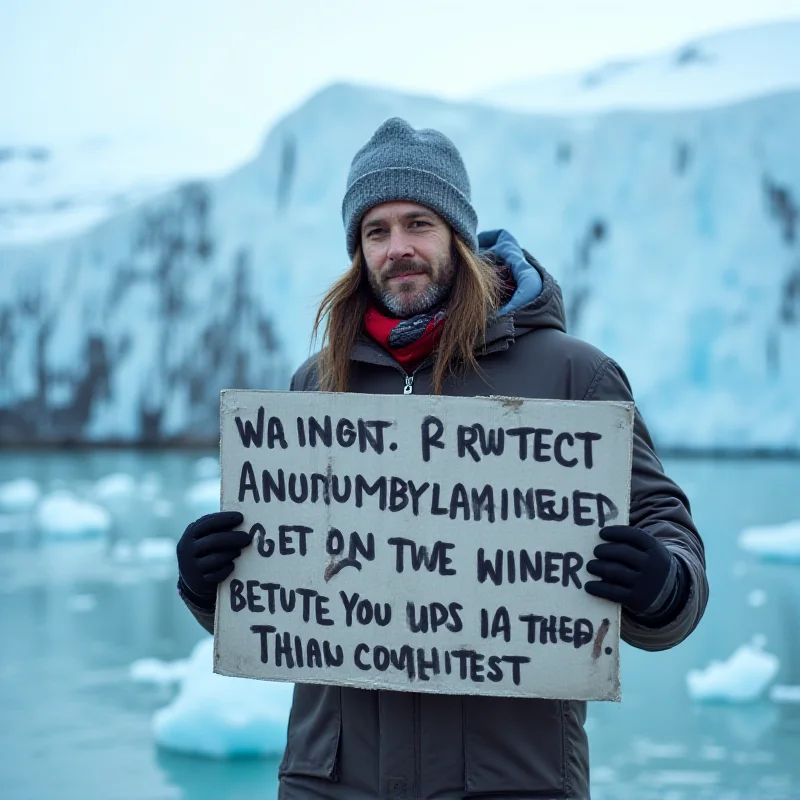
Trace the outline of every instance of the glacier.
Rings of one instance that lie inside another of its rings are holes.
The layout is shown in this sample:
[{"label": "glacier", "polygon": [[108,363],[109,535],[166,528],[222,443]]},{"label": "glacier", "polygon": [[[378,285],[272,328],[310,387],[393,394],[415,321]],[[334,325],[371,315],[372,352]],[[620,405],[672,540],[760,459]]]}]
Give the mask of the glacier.
[{"label": "glacier", "polygon": [[659,448],[782,452],[800,450],[800,228],[800,90],[778,92],[722,107],[559,116],[525,113],[341,84],[323,90],[271,129],[257,158],[219,179],[189,182],[119,213],[79,235],[41,243],[0,246],[0,441],[13,442],[209,443],[218,440],[218,392],[223,388],[287,388],[290,374],[309,353],[311,324],[324,289],[348,266],[339,210],[352,155],[387,116],[400,115],[417,127],[436,127],[456,141],[469,171],[481,229],[505,227],[554,274],[565,292],[570,332],[593,343],[622,363]]}]

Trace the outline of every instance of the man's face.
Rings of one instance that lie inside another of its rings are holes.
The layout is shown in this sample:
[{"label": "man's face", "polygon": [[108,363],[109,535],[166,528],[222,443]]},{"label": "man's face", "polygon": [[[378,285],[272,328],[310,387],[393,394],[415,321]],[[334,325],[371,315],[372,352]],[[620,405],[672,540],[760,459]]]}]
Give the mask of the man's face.
[{"label": "man's face", "polygon": [[392,201],[373,207],[364,216],[361,223],[361,245],[366,264],[369,281],[376,299],[394,316],[406,318],[428,310],[446,298],[452,285],[455,271],[451,256],[452,234],[449,225],[433,211],[419,204],[402,201]]}]

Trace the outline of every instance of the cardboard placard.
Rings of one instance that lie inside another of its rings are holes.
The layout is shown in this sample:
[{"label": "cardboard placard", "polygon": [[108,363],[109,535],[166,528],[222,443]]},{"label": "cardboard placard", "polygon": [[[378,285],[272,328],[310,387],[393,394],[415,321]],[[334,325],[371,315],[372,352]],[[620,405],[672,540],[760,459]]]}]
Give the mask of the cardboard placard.
[{"label": "cardboard placard", "polygon": [[593,577],[585,570],[603,524],[627,524],[630,495],[633,403],[234,390],[221,393],[222,509],[241,511],[254,539],[237,560],[234,574],[220,585],[215,622],[215,671],[221,674],[264,679],[428,692],[598,700],[619,700],[619,606],[586,594],[582,584]]}]

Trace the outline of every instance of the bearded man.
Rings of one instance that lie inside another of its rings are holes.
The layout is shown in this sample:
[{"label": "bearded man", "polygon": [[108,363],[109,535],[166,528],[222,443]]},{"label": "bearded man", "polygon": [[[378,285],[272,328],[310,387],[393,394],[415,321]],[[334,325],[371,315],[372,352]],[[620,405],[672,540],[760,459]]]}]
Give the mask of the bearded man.
[{"label": "bearded man", "polygon": [[[560,288],[552,278],[505,230],[478,235],[465,166],[453,142],[435,130],[416,130],[398,117],[385,122],[353,159],[342,205],[350,267],[323,298],[314,329],[323,335],[323,348],[294,374],[291,390],[374,393],[431,393],[460,396],[501,395],[543,399],[633,401],[630,385],[620,366],[591,345],[567,335]],[[299,684],[295,688],[286,749],[280,769],[280,797],[285,800],[338,799],[538,798],[583,800],[590,797],[588,740],[584,728],[587,704],[581,701],[428,694]],[[684,494],[665,474],[639,412],[635,416],[629,526],[606,527],[586,569],[597,578],[583,584],[588,593],[622,604],[621,637],[631,645],[653,651],[674,647],[691,633],[703,615],[708,593],[703,546]],[[204,627],[212,632],[216,585],[232,572],[235,558],[251,537],[234,529],[244,521],[239,512],[223,512],[202,518],[188,527],[178,546],[181,596]]]}]

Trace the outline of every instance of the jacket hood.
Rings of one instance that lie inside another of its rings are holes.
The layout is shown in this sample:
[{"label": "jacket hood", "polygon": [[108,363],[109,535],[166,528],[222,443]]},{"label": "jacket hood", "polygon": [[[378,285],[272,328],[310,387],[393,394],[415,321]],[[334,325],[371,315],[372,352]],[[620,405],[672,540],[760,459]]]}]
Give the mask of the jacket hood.
[{"label": "jacket hood", "polygon": [[555,280],[530,253],[522,249],[513,236],[507,231],[501,229],[479,233],[479,249],[482,255],[489,255],[499,266],[507,268],[512,280],[510,292],[491,323],[488,338],[493,338],[497,335],[511,335],[515,338],[533,330],[551,328],[566,332],[566,316],[561,289]]}]

